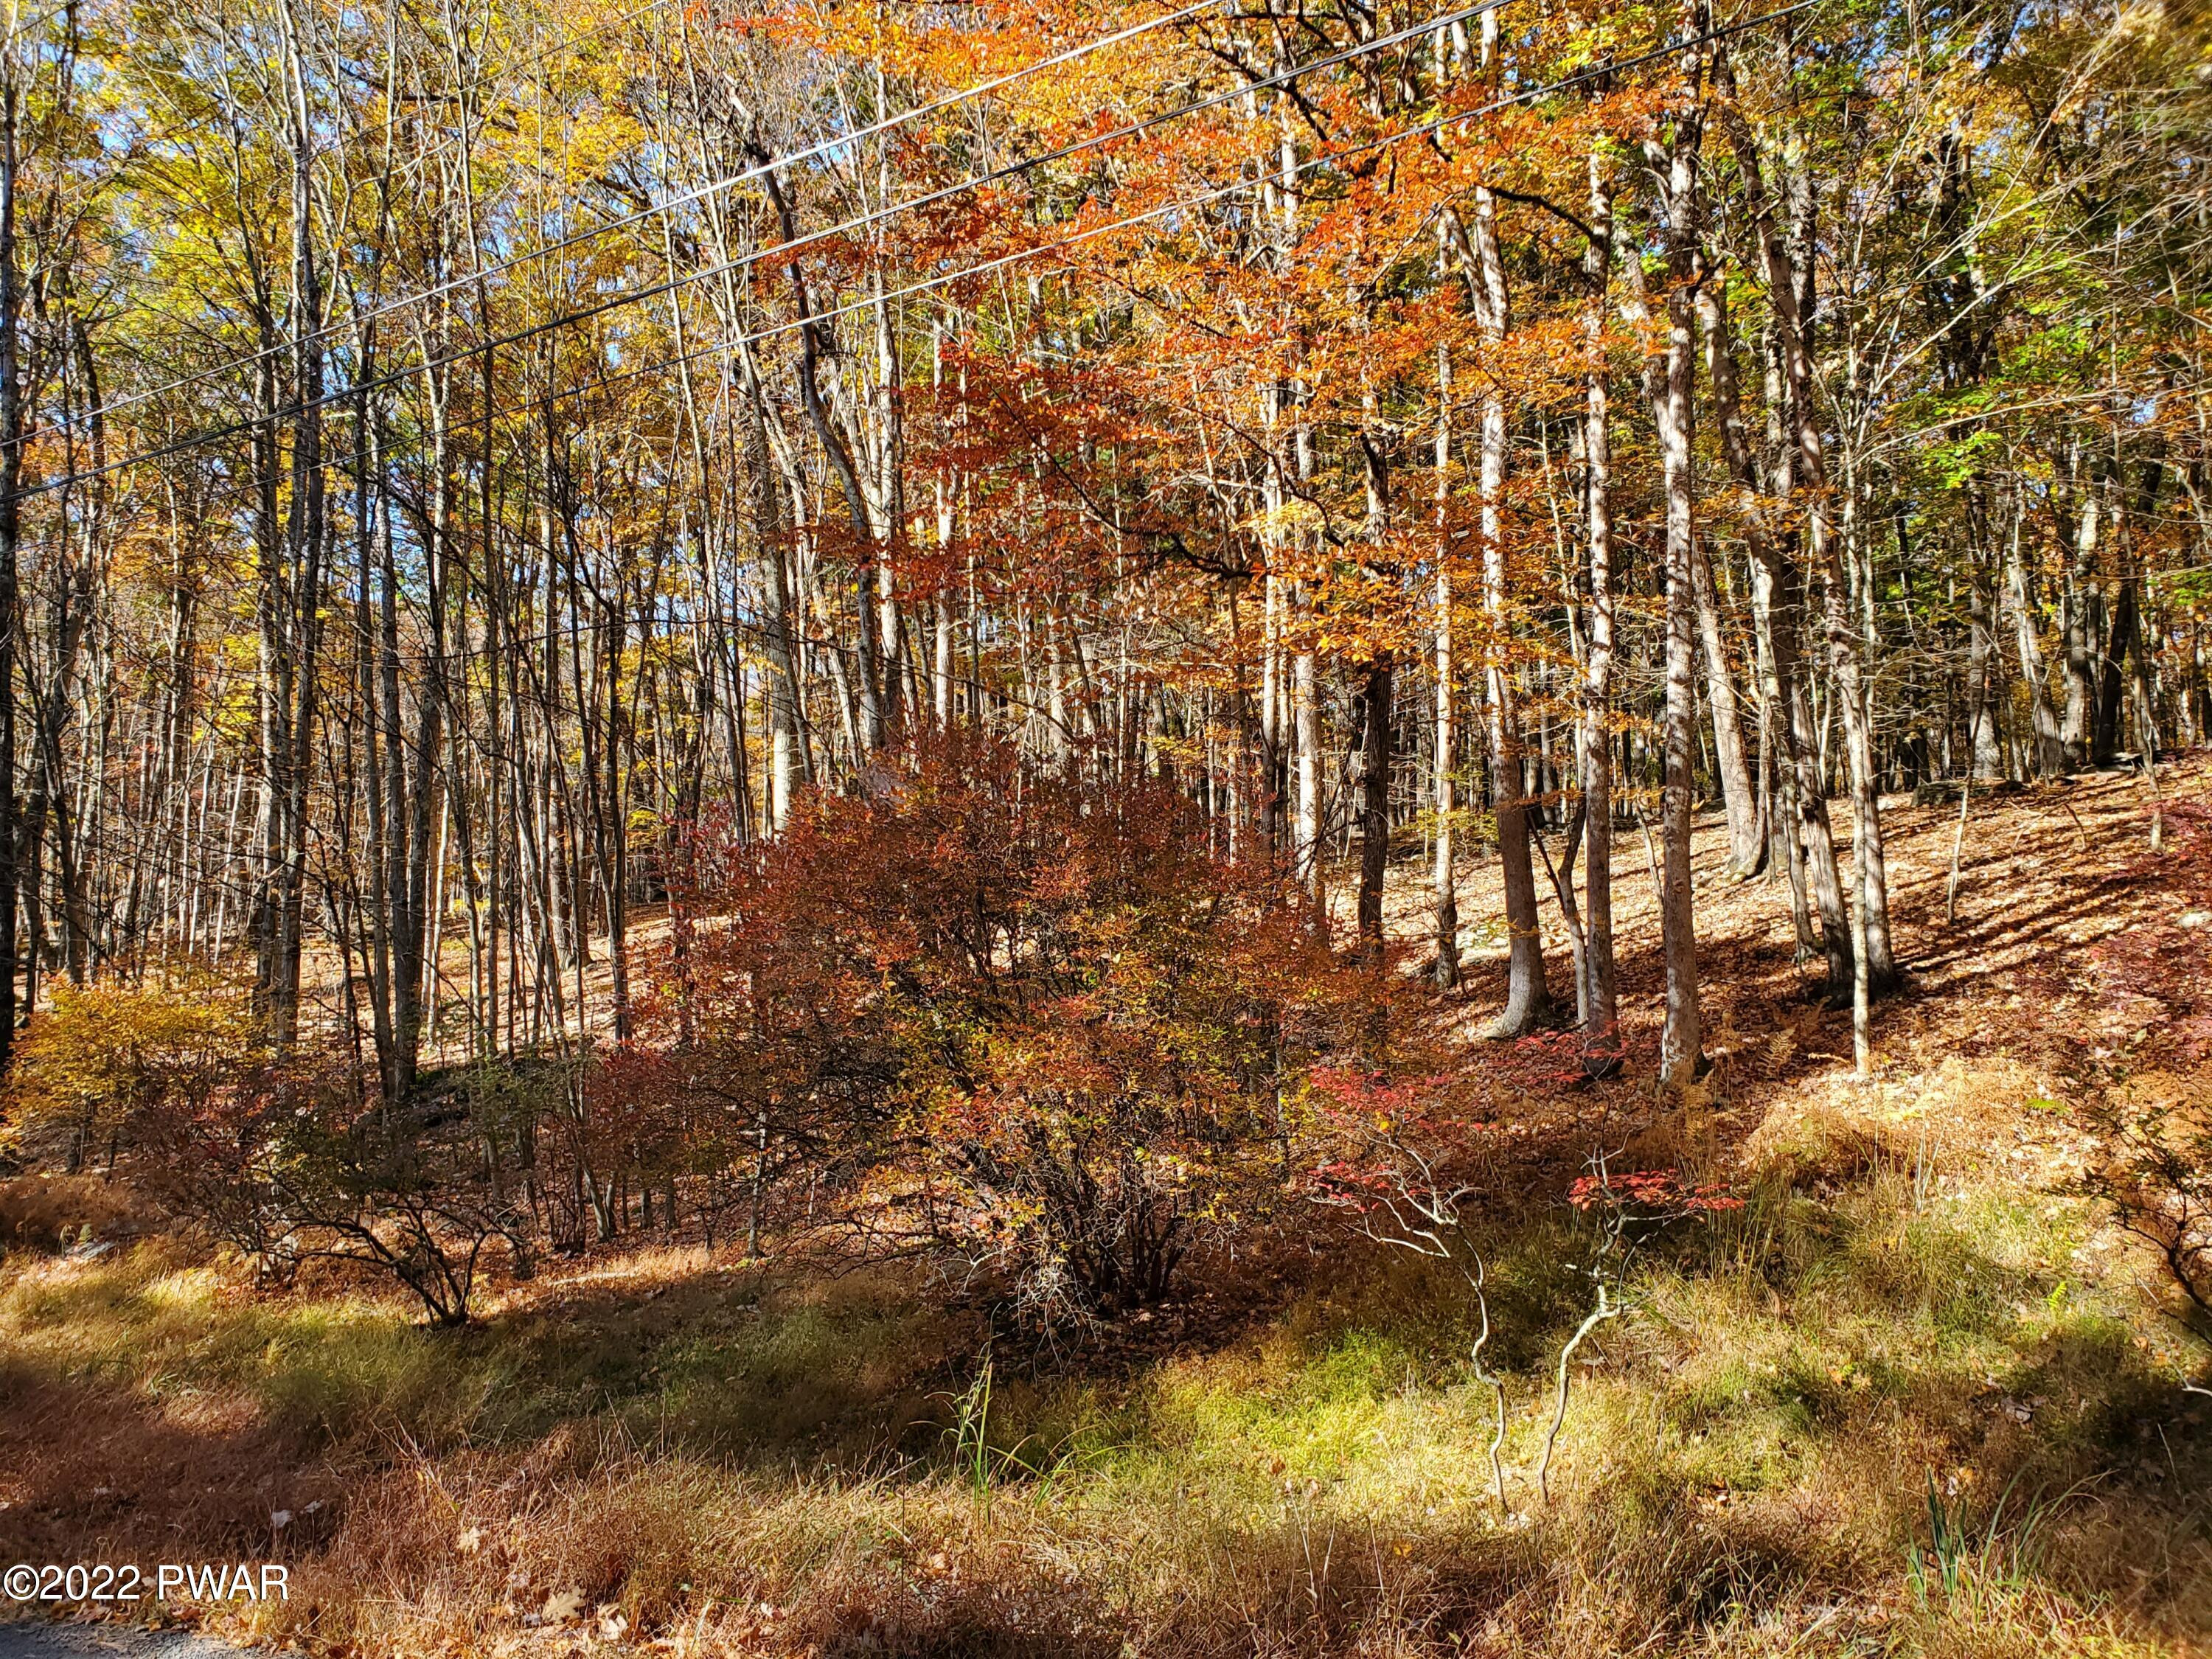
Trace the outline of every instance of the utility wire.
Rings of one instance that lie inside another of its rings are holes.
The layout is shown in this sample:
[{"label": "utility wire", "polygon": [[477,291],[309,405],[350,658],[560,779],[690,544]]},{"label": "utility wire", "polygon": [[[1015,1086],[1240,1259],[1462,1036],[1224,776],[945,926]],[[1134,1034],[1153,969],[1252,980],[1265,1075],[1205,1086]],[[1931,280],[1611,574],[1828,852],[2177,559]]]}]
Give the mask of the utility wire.
[{"label": "utility wire", "polygon": [[[107,415],[359,327],[374,320],[587,243],[663,213],[727,191],[785,167],[820,158],[927,116],[972,101],[1050,69],[1063,67],[1091,53],[1220,7],[1224,0],[1196,0],[1194,3],[1072,47],[961,91],[681,192],[664,201],[398,297],[292,339],[243,354],[81,413],[68,415],[24,434],[19,443]],[[670,2],[653,0],[651,3],[617,21],[617,25],[633,21]],[[801,240],[818,240],[868,222],[865,218]],[[256,419],[304,411],[317,405],[309,404]],[[553,54],[549,51],[515,66],[526,67]],[[616,25],[608,25],[593,33],[609,33]],[[565,319],[556,319],[545,326],[559,326]]]},{"label": "utility wire", "polygon": [[[15,499],[46,494],[140,462],[158,459],[358,397],[543,335],[720,276],[883,222],[1089,150],[1151,131],[1169,122],[1243,98],[1252,92],[1349,62],[1511,3],[1511,0],[1479,0],[1477,3],[1176,107],[1070,143],[924,195],[863,214],[839,224],[616,295],[568,313],[385,374],[85,468],[57,476],[17,490]],[[872,298],[777,327],[770,334],[787,332],[876,302]],[[1244,186],[1240,183],[1194,199],[1188,205],[1199,205]],[[924,291],[959,277],[956,272],[902,292]],[[1136,224],[1176,209],[1172,203],[1126,222]],[[753,171],[753,177],[782,163],[773,160]],[[994,269],[1012,260],[1000,259],[976,270]]]},{"label": "utility wire", "polygon": [[[1250,179],[1242,179],[933,277],[702,345],[688,351],[490,411],[509,416],[572,397],[589,395],[611,386],[917,295],[927,294],[1116,232],[1203,206],[1252,187]],[[1296,175],[1411,139],[1433,137],[1468,121],[1678,55],[1686,50],[1731,37],[1808,9],[1820,0],[1793,0],[1793,3],[1553,81],[1508,93],[1480,105],[1407,128],[1316,154],[1291,169]],[[328,404],[409,378],[433,363],[400,370],[303,404],[206,434],[191,435],[84,471],[44,482],[18,494],[39,494],[138,461],[160,459],[252,428],[276,416]],[[556,319],[440,361],[458,362],[583,318],[649,298],[729,268],[713,265],[637,293],[617,296],[568,319]],[[1425,22],[1413,33],[1429,33],[1455,21],[1509,3],[1510,0],[1484,0],[1484,3]],[[802,245],[804,238],[747,256],[746,263]],[[1366,44],[1365,51],[1398,42],[1395,35]],[[1275,80],[1323,66],[1318,63],[1270,78]]]}]

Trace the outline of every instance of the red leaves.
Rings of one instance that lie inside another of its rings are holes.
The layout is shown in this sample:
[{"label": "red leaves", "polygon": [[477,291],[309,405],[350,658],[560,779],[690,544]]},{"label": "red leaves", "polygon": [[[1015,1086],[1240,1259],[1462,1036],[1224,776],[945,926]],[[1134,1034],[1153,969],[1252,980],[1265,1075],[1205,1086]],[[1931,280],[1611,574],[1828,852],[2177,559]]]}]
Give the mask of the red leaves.
[{"label": "red leaves", "polygon": [[1723,1182],[1694,1182],[1676,1170],[1646,1170],[1616,1175],[1604,1172],[1580,1177],[1570,1190],[1569,1200],[1577,1209],[1618,1211],[1644,1219],[1669,1218],[1741,1209],[1745,1201]]},{"label": "red leaves", "polygon": [[748,857],[722,860],[726,883],[688,902],[697,915],[662,975],[681,988],[648,1028],[662,1058],[623,1057],[608,1073],[618,1086],[665,1089],[697,1146],[720,1139],[731,1160],[807,1168],[811,1200],[843,1211],[864,1246],[990,1259],[1024,1285],[1071,1283],[1091,1303],[1155,1297],[1192,1237],[1249,1215],[1279,1181],[1286,1114],[1313,1060],[1353,1038],[1381,1035],[1382,976],[1337,959],[1300,896],[1271,866],[1218,860],[1192,804],[1170,788],[1037,769],[1009,747],[947,744],[884,759],[867,794],[810,797],[784,834]]},{"label": "red leaves", "polygon": [[1310,1076],[1310,1085],[1321,1097],[1324,1107],[1359,1120],[1373,1120],[1378,1126],[1417,1131],[1432,1130],[1436,1127],[1435,1107],[1451,1080],[1443,1074],[1393,1079],[1384,1072],[1320,1066]]}]

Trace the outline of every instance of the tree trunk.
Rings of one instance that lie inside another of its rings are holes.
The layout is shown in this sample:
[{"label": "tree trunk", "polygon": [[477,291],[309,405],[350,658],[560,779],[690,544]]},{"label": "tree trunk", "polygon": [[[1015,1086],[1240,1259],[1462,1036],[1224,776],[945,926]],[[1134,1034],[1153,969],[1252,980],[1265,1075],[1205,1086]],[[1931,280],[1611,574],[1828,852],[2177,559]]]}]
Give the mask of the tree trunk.
[{"label": "tree trunk", "polygon": [[2060,736],[2065,763],[2069,769],[2078,769],[2092,761],[2093,711],[2095,706],[2094,639],[2098,619],[2094,612],[2094,568],[2100,510],[2099,487],[2094,477],[2081,499],[2078,520],[2072,525],[2063,621],[2064,699]]},{"label": "tree trunk", "polygon": [[1438,422],[1436,445],[1436,567],[1434,592],[1435,736],[1432,747],[1433,812],[1436,823],[1432,882],[1434,927],[1437,954],[1434,977],[1440,989],[1455,989],[1460,982],[1453,816],[1455,809],[1455,684],[1452,655],[1453,599],[1448,533],[1450,447],[1450,361],[1449,346],[1440,344],[1437,354]]},{"label": "tree trunk", "polygon": [[2007,592],[2013,617],[2021,675],[2029,691],[2035,744],[2035,769],[2040,777],[2053,777],[2064,769],[2065,756],[2059,727],[2049,696],[2047,669],[2034,624],[2034,604],[2021,548],[2021,512],[2015,501],[2007,557]]},{"label": "tree trunk", "polygon": [[1796,456],[1807,495],[1808,539],[1812,562],[1823,584],[1822,623],[1851,777],[1859,917],[1865,935],[1863,977],[1871,994],[1886,990],[1897,976],[1888,929],[1886,870],[1871,733],[1857,646],[1849,617],[1849,594],[1827,505],[1828,477],[1814,395],[1811,349],[1802,311],[1802,285],[1810,287],[1809,265],[1802,276],[1773,220],[1755,138],[1734,98],[1722,57],[1721,106],[1744,185],[1749,219],[1763,254],[1778,343],[1786,374]]},{"label": "tree trunk", "polygon": [[[1480,415],[1480,492],[1484,598],[1492,632],[1486,663],[1490,779],[1509,939],[1509,978],[1506,1006],[1484,1033],[1494,1041],[1517,1038],[1541,1026],[1551,1015],[1522,775],[1522,737],[1513,667],[1510,656],[1510,611],[1503,524],[1508,433],[1505,403],[1494,375],[1486,377]],[[1479,329],[1492,351],[1502,348],[1509,325],[1509,301],[1492,192],[1478,185],[1468,232],[1468,276]],[[1498,23],[1495,12],[1482,16],[1482,58],[1486,69],[1495,64]]]},{"label": "tree trunk", "polygon": [[1621,1046],[1618,1023],[1611,894],[1612,758],[1607,723],[1614,645],[1614,606],[1612,581],[1608,373],[1604,339],[1606,300],[1611,273],[1613,192],[1601,148],[1593,144],[1589,159],[1589,222],[1593,233],[1584,264],[1591,293],[1584,317],[1585,349],[1589,358],[1583,416],[1589,618],[1578,736],[1585,848],[1583,1064],[1589,1075],[1603,1076],[1620,1067]]},{"label": "tree trunk", "polygon": [[1361,695],[1364,714],[1361,758],[1361,860],[1357,913],[1359,943],[1372,962],[1381,962],[1383,945],[1382,915],[1390,832],[1389,795],[1393,756],[1392,727],[1394,663],[1387,651],[1366,667]]},{"label": "tree trunk", "polygon": [[[10,53],[0,88],[0,1072],[10,1058],[17,1019],[19,838],[15,793],[16,755],[15,661],[18,652],[21,610],[18,580],[23,419],[19,341],[21,316],[17,243],[18,96]],[[30,944],[35,958],[35,933]]]},{"label": "tree trunk", "polygon": [[2093,754],[2097,765],[2109,764],[2119,749],[2121,704],[2124,684],[2124,662],[2131,650],[2140,653],[2137,582],[2132,576],[2122,580],[2101,662]]},{"label": "tree trunk", "polygon": [[[887,732],[872,612],[878,594],[873,552],[877,532],[850,449],[836,427],[820,387],[819,360],[824,352],[822,325],[814,319],[802,270],[794,257],[786,267],[800,324],[800,385],[809,419],[842,489],[854,536],[856,558],[856,665],[860,679],[860,740],[867,752],[854,757],[855,769],[866,769],[868,758],[884,746]],[[784,243],[799,241],[794,214],[767,152],[755,146],[751,152],[778,218]]]},{"label": "tree trunk", "polygon": [[775,477],[761,391],[757,378],[747,374],[749,421],[746,429],[746,460],[758,557],[769,577],[772,612],[769,630],[773,671],[768,697],[770,732],[768,823],[772,833],[780,833],[788,823],[796,778],[803,759],[802,693],[795,642],[793,597],[784,542],[781,492]]},{"label": "tree trunk", "polygon": [[1969,715],[1969,746],[1972,781],[1986,786],[2004,781],[2006,769],[1996,720],[1997,664],[1993,635],[1990,595],[1980,568],[1976,564],[1970,573],[1968,617],[1969,636],[1966,672]]},{"label": "tree trunk", "polygon": [[1666,640],[1663,743],[1662,933],[1665,981],[1665,1014],[1658,1073],[1662,1085],[1681,1089],[1694,1081],[1703,1060],[1694,921],[1691,841],[1695,719],[1694,679],[1698,615],[1692,465],[1695,360],[1694,289],[1704,281],[1694,239],[1700,124],[1697,112],[1678,114],[1667,158],[1670,290],[1667,298],[1668,342],[1659,384],[1650,388],[1662,457],[1665,504]]},{"label": "tree trunk", "polygon": [[1723,628],[1708,550],[1702,538],[1695,538],[1692,553],[1697,621],[1706,672],[1706,686],[1713,730],[1715,769],[1719,776],[1729,833],[1729,873],[1733,879],[1745,880],[1758,873],[1764,862],[1764,845],[1756,798],[1742,735],[1734,678],[1728,659]]},{"label": "tree trunk", "polygon": [[[1705,323],[1707,359],[1723,450],[1753,563],[1758,590],[1753,613],[1765,631],[1762,641],[1774,682],[1771,690],[1786,752],[1778,768],[1788,811],[1785,830],[1796,848],[1793,878],[1801,872],[1820,916],[1831,997],[1844,995],[1851,984],[1853,953],[1822,781],[1819,746],[1799,649],[1802,605],[1797,572],[1767,521],[1747,433],[1742,421],[1739,380],[1724,294],[1711,283],[1699,288],[1698,304]],[[1789,458],[1785,449],[1778,464],[1773,496],[1787,496]]]},{"label": "tree trunk", "polygon": [[1318,903],[1322,893],[1321,750],[1322,742],[1316,655],[1311,650],[1300,650],[1293,659],[1291,690],[1297,783],[1296,817],[1293,836],[1293,867],[1297,878]]}]

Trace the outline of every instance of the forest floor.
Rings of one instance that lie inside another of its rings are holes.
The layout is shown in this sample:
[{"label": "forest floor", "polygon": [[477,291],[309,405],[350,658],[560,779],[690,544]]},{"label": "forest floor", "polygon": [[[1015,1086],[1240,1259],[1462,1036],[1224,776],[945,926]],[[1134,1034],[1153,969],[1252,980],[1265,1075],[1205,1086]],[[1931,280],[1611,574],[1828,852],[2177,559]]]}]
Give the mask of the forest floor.
[{"label": "forest floor", "polygon": [[[1659,1098],[1649,1081],[1661,992],[1656,915],[1642,842],[1622,836],[1614,864],[1627,1076],[1595,1086],[1534,1085],[1475,1035],[1502,1000],[1502,955],[1478,950],[1467,992],[1432,1017],[1491,1089],[1498,1148],[1481,1220],[1505,1431],[1492,1474],[1493,1396],[1468,1361],[1476,1314],[1457,1281],[1302,1212],[1153,1316],[1063,1350],[980,1357],[982,1314],[898,1272],[822,1273],[731,1260],[682,1238],[604,1250],[496,1292],[479,1328],[441,1334],[374,1288],[330,1276],[270,1296],[178,1237],[108,1221],[116,1249],[0,1259],[0,1561],[284,1561],[289,1600],[137,1605],[118,1617],[365,1659],[631,1649],[698,1655],[2181,1655],[2212,1651],[2212,1415],[2200,1389],[2208,1356],[2169,1315],[2158,1265],[2084,1191],[2092,1109],[2114,1092],[2212,1101],[2212,760],[2161,767],[2159,851],[2144,779],[2117,773],[1974,800],[1954,920],[1943,915],[1957,807],[1891,802],[1884,816],[1905,992],[1876,1006],[1874,1075],[1853,1075],[1850,1017],[1809,996],[1781,884],[1724,882],[1720,825],[1699,825],[1698,918],[1711,1074],[1686,1101]],[[1557,1407],[1560,1346],[1589,1310],[1589,1226],[1560,1197],[1598,1152],[1628,1168],[1683,1163],[1743,1194],[1744,1207],[1674,1226],[1638,1256],[1626,1311],[1577,1352],[1546,1497],[1537,1474]],[[1391,929],[1411,945],[1425,927],[1425,872],[1411,854],[1393,874]],[[1494,865],[1468,870],[1462,915],[1497,915]],[[58,1180],[0,1202],[100,1205]]]}]

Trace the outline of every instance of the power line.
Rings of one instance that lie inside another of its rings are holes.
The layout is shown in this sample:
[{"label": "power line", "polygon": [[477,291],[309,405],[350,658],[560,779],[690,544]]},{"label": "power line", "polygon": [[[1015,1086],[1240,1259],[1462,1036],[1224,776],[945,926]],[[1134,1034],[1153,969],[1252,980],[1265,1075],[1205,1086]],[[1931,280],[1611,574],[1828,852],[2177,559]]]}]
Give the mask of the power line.
[{"label": "power line", "polygon": [[[1251,187],[1249,180],[1241,179],[1189,198],[1179,198],[1150,209],[950,272],[726,338],[579,386],[550,391],[542,397],[488,412],[503,416],[580,396],[774,338],[882,304],[931,292],[1033,258],[1048,255],[1111,233],[1201,207]],[[1627,58],[1612,60],[1560,79],[1508,93],[1479,106],[1413,126],[1316,154],[1290,170],[1294,176],[1408,140],[1430,137],[1476,118],[1674,56],[1691,47],[1718,41],[1808,9],[1820,0],[1794,0],[1791,4],[1678,40]],[[149,459],[189,448],[204,439],[189,437],[137,459]],[[636,297],[643,298],[716,271],[711,267]],[[1457,15],[1449,15],[1421,26],[1420,33],[1449,25]],[[1468,13],[1493,9],[1505,0],[1487,0]],[[1394,43],[1388,38],[1370,44],[1370,49]],[[398,371],[386,380],[399,379],[414,371]],[[375,389],[372,381],[356,390]],[[109,466],[130,464],[129,457]],[[242,431],[258,421],[234,428]],[[38,489],[57,487],[60,480]]]},{"label": "power line", "polygon": [[[1159,125],[1355,59],[1503,7],[1512,0],[1478,0],[1475,3],[1247,83],[1064,145],[914,198],[876,210],[831,227],[635,289],[473,345],[325,393],[19,489],[15,499],[46,494],[143,461],[160,459],[283,419],[330,406],[543,335],[772,258],[922,209],[1080,153],[1144,133]],[[758,337],[788,332],[875,303],[872,298],[778,326]],[[1170,203],[1125,222],[1139,224],[1182,205],[1200,205],[1243,186],[1242,181],[1184,204]],[[902,292],[925,291],[959,278],[957,272]],[[1039,249],[976,268],[988,270]],[[754,174],[781,164],[772,161]],[[1479,110],[1446,119],[1462,120]]]},{"label": "power line", "polygon": [[[942,288],[1162,217],[1201,207],[1250,187],[1250,180],[1242,179],[1064,236],[1041,246],[1020,249],[985,262],[759,329],[552,396],[578,395],[745,345],[775,338],[810,325]],[[1482,115],[1494,113],[1597,79],[1676,55],[1686,48],[1711,43],[1811,8],[1819,0],[1794,0],[1791,4],[1625,59],[1618,59],[1559,80],[1508,94],[1466,111],[1318,154],[1291,168],[1293,176],[1411,139],[1429,137]],[[1425,34],[1509,2],[1486,0],[1484,3],[1425,22],[1417,32]],[[1370,50],[1397,43],[1397,37],[1386,37],[1369,45]]]},{"label": "power line", "polygon": [[[107,415],[342,332],[578,246],[684,205],[716,195],[785,167],[820,158],[915,120],[984,96],[1048,70],[1064,66],[1098,51],[1219,7],[1224,0],[1195,0],[1194,3],[1072,47],[986,82],[837,137],[685,191],[670,198],[392,300],[289,340],[230,359],[79,414],[69,415],[24,434],[21,442]],[[653,0],[617,22],[629,23],[669,3]],[[850,224],[805,240],[817,240],[856,227]],[[553,54],[549,51],[514,66],[526,67]]]},{"label": "power line", "polygon": [[[21,446],[49,434],[73,430],[80,425],[260,361],[264,357],[295,349],[296,345],[336,334],[342,325],[335,323],[297,339],[235,356],[155,386],[117,398],[83,412],[66,412],[49,423],[28,429],[17,441]],[[440,95],[455,100],[506,76],[532,69],[564,52],[579,50],[666,8],[673,0],[647,0],[645,3],[580,34],[567,36],[540,51],[507,59]],[[402,175],[418,170],[464,140],[459,134],[450,134],[400,163],[394,174]],[[350,313],[343,327],[370,320],[389,310],[434,296],[438,289],[399,298],[375,313]],[[75,0],[70,0],[43,21],[62,15]],[[474,274],[458,282],[476,281]]]},{"label": "power line", "polygon": [[[17,441],[20,446],[50,434],[74,430],[77,426],[257,362],[263,357],[338,331],[339,325],[335,324],[292,342],[234,356],[155,386],[121,397],[83,412],[65,412],[49,423],[29,429]],[[568,35],[534,52],[509,58],[436,95],[456,103],[466,94],[518,72],[531,70],[562,54],[582,49],[668,7],[673,0],[647,0],[645,3],[579,34]],[[420,171],[465,140],[460,133],[450,133],[410,155],[378,180],[386,185]],[[404,297],[392,303],[397,307],[431,295],[427,293]],[[41,22],[63,15],[76,0],[69,0]],[[367,314],[349,313],[347,325],[370,319]],[[120,244],[106,240],[100,244],[112,252]]]}]

